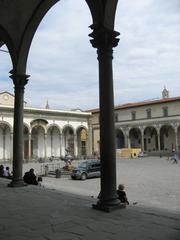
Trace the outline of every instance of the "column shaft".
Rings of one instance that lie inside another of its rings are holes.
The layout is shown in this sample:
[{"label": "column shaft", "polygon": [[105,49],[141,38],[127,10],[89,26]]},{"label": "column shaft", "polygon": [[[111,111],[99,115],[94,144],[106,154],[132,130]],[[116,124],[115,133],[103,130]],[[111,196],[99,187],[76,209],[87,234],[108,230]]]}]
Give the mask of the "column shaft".
[{"label": "column shaft", "polygon": [[116,161],[115,138],[115,134],[114,111],[114,103],[113,80],[113,71],[112,66],[113,52],[112,48],[117,46],[119,39],[115,38],[120,34],[114,31],[109,31],[104,28],[94,28],[94,32],[90,36],[94,38],[91,42],[93,47],[97,48],[98,59],[99,63],[99,89],[100,111],[100,147],[101,169],[101,191],[100,198],[96,205],[93,205],[94,208],[107,211],[115,207],[120,207],[120,202],[117,195],[116,176]]},{"label": "column shaft", "polygon": [[74,138],[74,156],[77,157],[78,153],[78,148],[77,139],[77,135],[75,133]]},{"label": "column shaft", "polygon": [[15,92],[14,114],[14,129],[13,134],[14,132],[13,139],[13,177],[12,182],[8,185],[12,187],[17,187],[24,186],[24,183],[22,177],[23,157],[24,143],[23,122],[24,99],[24,87],[27,82],[28,75],[23,74],[19,74],[12,72],[11,71],[12,75],[10,77],[13,79]]},{"label": "column shaft", "polygon": [[89,121],[88,136],[88,141],[87,139],[88,143],[88,153],[86,154],[91,155],[92,155],[92,123]]},{"label": "column shaft", "polygon": [[31,159],[31,134],[29,134],[28,137],[28,158],[30,162]]}]

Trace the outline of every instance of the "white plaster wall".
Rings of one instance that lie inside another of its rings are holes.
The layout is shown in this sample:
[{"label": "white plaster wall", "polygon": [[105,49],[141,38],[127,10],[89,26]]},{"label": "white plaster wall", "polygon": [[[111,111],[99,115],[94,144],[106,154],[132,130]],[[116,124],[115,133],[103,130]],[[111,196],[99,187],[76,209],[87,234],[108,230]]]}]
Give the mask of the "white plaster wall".
[{"label": "white plaster wall", "polygon": [[[128,109],[124,109],[116,110],[116,113],[118,113],[118,117],[119,121],[123,121],[132,120],[132,118],[131,114],[134,110],[136,113],[136,119],[138,119],[147,118],[147,114],[146,110],[149,109],[151,109],[151,113],[152,117],[163,117],[163,107],[168,107],[168,115],[175,115],[179,114],[180,116],[180,100],[179,102],[163,103],[159,104],[149,105],[138,107],[136,107]],[[96,117],[97,119],[97,116]]]}]

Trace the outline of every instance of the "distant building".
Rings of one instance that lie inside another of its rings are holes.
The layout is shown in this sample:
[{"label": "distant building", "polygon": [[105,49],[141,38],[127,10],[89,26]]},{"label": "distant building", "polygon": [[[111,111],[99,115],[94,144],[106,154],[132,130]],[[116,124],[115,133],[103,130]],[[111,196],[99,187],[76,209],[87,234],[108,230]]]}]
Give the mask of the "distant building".
[{"label": "distant building", "polygon": [[[119,105],[115,107],[115,119],[116,141],[116,149],[127,148],[139,148],[152,154],[156,154],[160,152],[170,152],[174,149],[179,150],[180,148],[180,97],[169,97],[169,92],[165,87],[162,92],[162,99],[156,100],[152,100],[134,103],[130,103]],[[99,109],[90,110],[93,116],[92,120],[93,132],[93,151],[99,153],[99,144],[100,140],[99,133]]]},{"label": "distant building", "polygon": [[[25,161],[34,161],[40,158],[47,159],[53,156],[53,157],[58,158],[67,154],[77,157],[85,156],[91,154],[92,145],[91,128],[91,113],[84,112],[79,110],[77,111],[65,111],[50,109],[48,101],[44,109],[42,108],[33,108],[27,107],[25,101],[24,114],[24,157]],[[0,161],[5,160],[12,160],[13,140],[13,121],[14,99],[13,95],[7,92],[1,92],[0,95]]]}]

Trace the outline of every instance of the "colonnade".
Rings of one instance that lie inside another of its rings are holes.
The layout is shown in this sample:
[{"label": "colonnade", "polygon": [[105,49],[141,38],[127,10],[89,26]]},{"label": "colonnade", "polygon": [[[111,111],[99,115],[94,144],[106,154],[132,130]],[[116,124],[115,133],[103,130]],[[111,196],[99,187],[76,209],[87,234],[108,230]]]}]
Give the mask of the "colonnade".
[{"label": "colonnade", "polygon": [[127,127],[125,128],[116,126],[116,148],[141,148],[143,152],[144,151],[150,152],[161,151],[172,151],[173,149],[177,151],[180,150],[180,123],[176,122],[177,123],[174,123],[154,125]]},{"label": "colonnade", "polygon": [[[28,127],[26,123],[24,126],[24,154],[23,159],[26,161],[32,161],[40,159],[56,158],[64,157],[65,155],[69,154],[74,157],[83,157],[92,154],[92,138],[88,134],[88,129],[82,126],[80,126],[75,129],[69,126],[64,127],[62,131],[56,126],[50,125],[50,127],[47,125],[44,129],[44,126],[39,125],[32,128]],[[11,126],[6,125],[7,123],[1,122],[0,127],[0,160],[12,160],[12,155],[13,134]],[[83,132],[83,138],[81,137]]]}]

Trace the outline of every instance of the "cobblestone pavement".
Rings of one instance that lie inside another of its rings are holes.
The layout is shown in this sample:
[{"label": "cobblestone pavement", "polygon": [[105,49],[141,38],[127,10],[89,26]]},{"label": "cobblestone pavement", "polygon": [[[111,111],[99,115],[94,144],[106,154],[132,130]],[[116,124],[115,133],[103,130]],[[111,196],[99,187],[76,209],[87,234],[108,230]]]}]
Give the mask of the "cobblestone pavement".
[{"label": "cobblestone pavement", "polygon": [[120,239],[125,240],[180,240],[180,226],[179,215],[177,214],[151,208],[135,206],[129,206],[125,209],[121,209],[107,213],[95,210],[91,208],[91,204],[95,202],[95,198],[91,198],[87,196],[82,196],[44,188],[39,186],[30,186],[18,188],[8,188],[7,185],[9,180],[0,178],[0,239],[3,240],[93,240],[116,240]]}]

